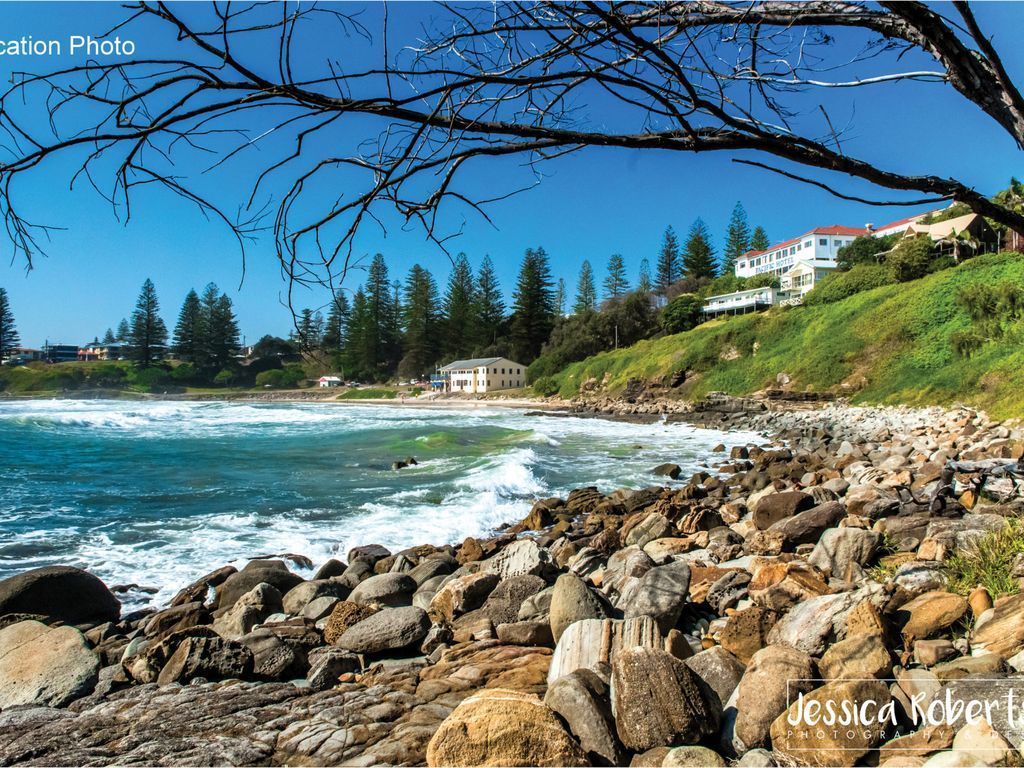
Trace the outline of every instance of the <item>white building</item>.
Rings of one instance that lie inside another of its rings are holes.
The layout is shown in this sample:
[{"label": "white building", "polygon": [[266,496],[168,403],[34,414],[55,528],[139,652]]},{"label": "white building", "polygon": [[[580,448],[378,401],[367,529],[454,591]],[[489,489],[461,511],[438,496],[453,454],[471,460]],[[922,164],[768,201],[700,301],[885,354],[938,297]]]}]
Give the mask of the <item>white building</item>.
[{"label": "white building", "polygon": [[748,312],[764,310],[779,302],[778,291],[772,287],[762,287],[709,297],[703,304],[702,313],[708,317],[717,317],[723,315],[744,314]]},{"label": "white building", "polygon": [[800,259],[780,277],[780,292],[793,303],[799,303],[792,300],[798,299],[802,300],[803,296],[811,290],[826,276],[836,271],[837,267],[835,261],[808,259]]},{"label": "white building", "polygon": [[749,251],[738,258],[735,267],[735,275],[745,278],[760,274],[769,273],[781,276],[799,260],[811,260],[830,263],[836,265],[839,250],[853,241],[856,237],[871,234],[870,230],[839,225],[831,225],[813,229],[803,235],[772,246],[764,251]]},{"label": "white building", "polygon": [[318,386],[321,388],[329,388],[341,386],[342,382],[341,378],[334,376],[323,376],[318,379]]},{"label": "white building", "polygon": [[440,374],[447,379],[447,391],[454,392],[480,393],[504,389],[520,388],[525,386],[525,366],[505,358],[496,357],[454,361],[440,369]]}]

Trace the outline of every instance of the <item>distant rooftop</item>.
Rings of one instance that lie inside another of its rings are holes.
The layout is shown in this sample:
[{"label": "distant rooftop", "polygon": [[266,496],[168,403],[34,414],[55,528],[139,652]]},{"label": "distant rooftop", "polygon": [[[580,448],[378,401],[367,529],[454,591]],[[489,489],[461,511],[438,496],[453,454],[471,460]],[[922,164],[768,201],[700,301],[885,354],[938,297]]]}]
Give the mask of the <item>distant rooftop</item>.
[{"label": "distant rooftop", "polygon": [[846,236],[851,236],[855,237],[869,234],[869,229],[834,224],[815,228],[801,235],[773,245],[762,251],[755,250],[747,251],[739,257],[745,258],[756,256],[795,244],[807,237],[813,235]]},{"label": "distant rooftop", "polygon": [[444,371],[449,370],[456,370],[469,369],[486,366],[503,359],[499,357],[492,357],[490,358],[481,358],[462,360],[457,360],[442,367],[440,370]]}]

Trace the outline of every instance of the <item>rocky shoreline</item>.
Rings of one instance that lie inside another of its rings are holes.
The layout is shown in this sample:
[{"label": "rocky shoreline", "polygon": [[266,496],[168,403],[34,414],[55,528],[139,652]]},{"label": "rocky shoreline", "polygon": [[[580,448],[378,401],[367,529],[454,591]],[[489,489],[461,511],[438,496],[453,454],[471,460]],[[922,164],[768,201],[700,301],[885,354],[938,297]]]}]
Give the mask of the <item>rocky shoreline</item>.
[{"label": "rocky shoreline", "polygon": [[[951,561],[998,536],[1024,506],[1012,475],[995,467],[1014,466],[1024,453],[1024,432],[968,409],[851,408],[842,404],[714,397],[695,405],[619,401],[574,403],[575,413],[675,421],[771,434],[764,445],[723,446],[714,465],[688,479],[670,462],[655,468],[650,487],[606,494],[580,487],[563,499],[539,499],[525,519],[490,538],[392,553],[379,546],[358,547],[303,581],[278,558],[225,567],[197,579],[165,607],[123,615],[116,596],[90,573],[63,567],[39,569],[0,582],[0,764],[59,765],[144,764],[265,765],[833,765],[944,766],[1017,764],[1024,738],[1021,722],[912,724],[915,702],[962,701],[984,694],[996,680],[1024,689],[1024,596],[954,588]],[[886,729],[813,730],[788,724],[802,701],[888,704],[895,721]],[[1007,566],[1002,585],[1024,575],[1024,556]]]}]

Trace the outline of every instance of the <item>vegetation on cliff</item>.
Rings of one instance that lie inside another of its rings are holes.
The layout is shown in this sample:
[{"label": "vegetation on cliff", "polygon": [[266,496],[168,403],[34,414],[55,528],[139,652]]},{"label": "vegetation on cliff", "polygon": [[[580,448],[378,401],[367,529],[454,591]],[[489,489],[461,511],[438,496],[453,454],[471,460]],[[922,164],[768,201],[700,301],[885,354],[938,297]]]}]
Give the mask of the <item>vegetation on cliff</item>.
[{"label": "vegetation on cliff", "polygon": [[[681,398],[698,398],[714,390],[740,395],[776,386],[779,373],[787,374],[792,390],[848,393],[855,402],[942,404],[960,401],[983,407],[999,418],[1024,415],[1024,348],[1020,344],[1024,323],[1017,315],[1003,318],[999,334],[987,334],[963,299],[968,292],[1024,285],[1024,258],[1014,252],[981,256],[949,269],[906,283],[881,286],[823,305],[787,308],[711,321],[684,333],[639,342],[629,348],[603,353],[566,367],[552,379],[563,398],[591,390],[613,395],[622,392],[630,378],[653,379],[686,371],[685,381],[672,392]],[[980,330],[986,337],[967,354],[958,349],[957,339]]]}]

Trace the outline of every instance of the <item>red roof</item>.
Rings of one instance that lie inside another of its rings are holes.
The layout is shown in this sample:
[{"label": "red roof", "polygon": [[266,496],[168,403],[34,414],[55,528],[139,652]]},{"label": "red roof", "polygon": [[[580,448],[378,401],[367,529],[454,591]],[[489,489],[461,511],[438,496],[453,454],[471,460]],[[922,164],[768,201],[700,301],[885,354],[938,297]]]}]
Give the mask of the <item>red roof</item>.
[{"label": "red roof", "polygon": [[897,220],[875,228],[875,231],[879,231],[899,226],[912,224],[917,222],[923,218],[933,214],[941,212],[944,209],[936,209],[934,210],[925,212]]},{"label": "red roof", "polygon": [[757,256],[781,248],[786,247],[799,242],[807,236],[818,234],[834,236],[852,236],[854,237],[871,234],[869,230],[865,228],[855,227],[849,227],[841,225],[828,225],[813,229],[799,236],[774,245],[763,251],[756,251],[752,250],[745,253],[739,257],[743,258]]}]

